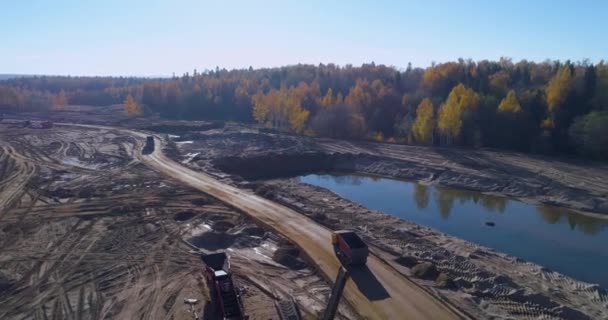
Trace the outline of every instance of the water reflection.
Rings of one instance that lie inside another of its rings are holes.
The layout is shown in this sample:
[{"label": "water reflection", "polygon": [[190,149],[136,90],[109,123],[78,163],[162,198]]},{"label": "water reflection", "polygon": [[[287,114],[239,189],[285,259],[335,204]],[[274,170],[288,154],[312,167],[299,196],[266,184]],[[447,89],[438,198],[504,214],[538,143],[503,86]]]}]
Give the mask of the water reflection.
[{"label": "water reflection", "polygon": [[[462,205],[471,203],[484,208],[486,212],[502,214],[506,211],[508,204],[512,201],[517,202],[504,197],[489,195],[478,192],[453,188],[428,186],[418,183],[402,182],[405,184],[413,184],[412,194],[414,203],[421,213],[430,206],[429,205],[432,198],[434,200],[439,217],[443,220],[449,220],[456,202]],[[549,206],[539,206],[534,207],[536,211],[545,223],[553,225],[566,222],[571,230],[577,230],[587,235],[593,235],[597,234],[608,227],[608,221],[587,216],[566,209]],[[374,176],[367,176],[347,174],[338,174],[334,175],[315,175],[315,179],[323,181],[327,183],[343,186],[358,186],[365,185],[368,181],[379,182],[387,179]]]},{"label": "water reflection", "polygon": [[444,219],[448,219],[452,210],[455,200],[462,204],[470,202],[483,206],[488,212],[504,213],[507,205],[508,199],[501,197],[489,195],[485,195],[478,192],[449,188],[439,187],[435,188],[431,191],[429,187],[416,183],[414,189],[414,199],[418,209],[425,209],[428,205],[429,192],[433,192],[434,196],[440,216]]},{"label": "water reflection", "polygon": [[331,181],[339,185],[352,185],[357,186],[361,185],[364,179],[371,179],[375,181],[376,180],[372,177],[368,177],[353,175],[323,175],[319,176],[319,180]]},{"label": "water reflection", "polygon": [[428,206],[429,200],[429,194],[428,187],[424,185],[420,184],[417,183],[414,187],[414,198],[416,205],[419,209],[424,209]]},{"label": "water reflection", "polygon": [[[504,213],[510,200],[507,198],[479,193],[472,191],[441,187],[430,187],[417,183],[414,185],[413,199],[418,209],[422,210],[427,208],[429,204],[429,199],[433,194],[440,217],[444,220],[448,220],[454,206],[455,201],[464,204],[472,202],[483,207],[487,212],[500,213]],[[567,209],[540,205],[535,207],[537,212],[544,221],[550,224],[554,224],[566,220],[571,230],[578,230],[587,235],[593,235],[598,233],[608,226],[608,221],[598,219],[580,214]]]},{"label": "water reflection", "polygon": [[570,210],[548,206],[537,206],[536,208],[538,213],[540,214],[544,221],[550,224],[555,224],[565,219],[568,223],[571,230],[575,230],[577,229],[587,235],[594,235],[598,233],[608,226],[608,221],[605,221],[588,216],[577,213]]}]

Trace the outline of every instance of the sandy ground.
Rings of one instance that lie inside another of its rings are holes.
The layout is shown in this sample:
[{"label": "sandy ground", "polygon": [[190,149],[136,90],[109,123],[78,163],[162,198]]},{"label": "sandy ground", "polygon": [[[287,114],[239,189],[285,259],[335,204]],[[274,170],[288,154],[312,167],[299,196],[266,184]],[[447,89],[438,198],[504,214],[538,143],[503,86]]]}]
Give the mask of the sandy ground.
[{"label": "sandy ground", "polygon": [[254,179],[287,176],[316,171],[335,170],[368,173],[463,188],[517,198],[526,202],[559,205],[578,210],[583,214],[597,215],[605,212],[608,171],[605,165],[594,163],[552,160],[541,157],[499,152],[416,147],[385,144],[361,143],[297,137],[235,126],[203,130],[170,137],[174,142],[167,151],[173,158],[194,169],[212,173],[227,183],[254,190],[260,195],[288,206],[331,229],[352,228],[359,230],[374,247],[374,252],[405,275],[409,275],[416,264],[429,263],[438,271],[434,276],[416,281],[462,308],[473,317],[503,319],[520,318],[597,319],[608,318],[608,294],[604,288],[578,281],[534,264],[377,212],[373,212],[343,199],[327,190],[300,184],[294,180],[284,179],[261,182]]},{"label": "sandy ground", "polygon": [[[202,277],[200,254],[218,250],[228,250],[246,313],[253,319],[277,318],[274,301],[294,297],[305,317],[316,318],[324,308],[330,288],[325,280],[296,252],[285,259],[274,256],[278,247],[290,246],[288,242],[254,223],[251,219],[196,190],[188,188],[149,169],[133,157],[134,151],[141,147],[140,142],[130,137],[103,130],[64,128],[40,129],[22,128],[19,123],[11,124],[5,121],[0,127],[0,319],[194,319],[183,299],[187,298],[199,299],[198,314],[205,318],[208,291]],[[343,303],[338,311],[340,319],[355,319],[359,318],[348,305]]]}]

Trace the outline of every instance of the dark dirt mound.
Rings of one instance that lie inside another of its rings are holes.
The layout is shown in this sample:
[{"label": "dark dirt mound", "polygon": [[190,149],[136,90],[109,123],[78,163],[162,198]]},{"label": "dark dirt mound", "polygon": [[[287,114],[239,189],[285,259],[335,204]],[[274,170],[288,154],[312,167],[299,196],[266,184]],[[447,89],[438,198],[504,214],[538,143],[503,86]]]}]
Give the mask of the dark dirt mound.
[{"label": "dark dirt mound", "polygon": [[435,283],[438,287],[452,290],[457,289],[457,287],[453,280],[445,273],[440,273],[436,280],[435,279]]},{"label": "dark dirt mound", "polygon": [[299,258],[300,250],[296,247],[292,245],[283,245],[276,250],[273,255],[273,260],[291,269],[298,270],[306,267],[306,264]]},{"label": "dark dirt mound", "polygon": [[192,218],[196,215],[196,213],[189,211],[181,211],[183,212],[178,212],[178,213],[174,215],[174,220],[179,221],[184,221],[188,220]]},{"label": "dark dirt mound", "polygon": [[435,265],[429,262],[424,262],[416,265],[411,269],[411,274],[416,277],[419,278],[427,280],[434,280],[438,277],[439,273]]},{"label": "dark dirt mound", "polygon": [[411,256],[402,256],[400,257],[395,259],[395,262],[399,263],[399,264],[404,266],[410,268],[416,265],[418,262],[416,258]]}]

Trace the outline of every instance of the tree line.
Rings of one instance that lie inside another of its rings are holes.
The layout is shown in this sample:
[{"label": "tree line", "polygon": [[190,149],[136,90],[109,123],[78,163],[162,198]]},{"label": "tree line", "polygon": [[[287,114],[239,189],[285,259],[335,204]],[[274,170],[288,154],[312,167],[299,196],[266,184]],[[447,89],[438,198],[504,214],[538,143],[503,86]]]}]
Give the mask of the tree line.
[{"label": "tree line", "polygon": [[412,144],[501,148],[527,152],[573,154],[600,159],[608,159],[608,65],[603,61],[598,63],[561,61],[530,62],[525,60],[517,62],[503,58],[498,61],[480,61],[462,60],[437,64],[424,68],[414,68],[410,65],[404,70],[372,63],[359,66],[315,65],[295,65],[278,68],[226,70],[218,68],[177,77],[156,79],[113,77],[62,77],[50,76],[19,78],[0,81],[0,107],[28,110],[59,110],[67,104],[102,106],[123,103],[130,114],[156,113],[163,117],[178,119],[205,119],[256,122],[265,127],[302,134],[347,139],[363,139]]}]

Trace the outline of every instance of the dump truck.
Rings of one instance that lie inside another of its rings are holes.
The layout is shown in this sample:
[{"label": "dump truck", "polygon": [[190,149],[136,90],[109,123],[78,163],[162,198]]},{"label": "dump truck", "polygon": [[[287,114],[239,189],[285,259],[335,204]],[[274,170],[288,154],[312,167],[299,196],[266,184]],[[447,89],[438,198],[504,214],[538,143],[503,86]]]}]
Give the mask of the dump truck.
[{"label": "dump truck", "polygon": [[346,266],[366,265],[366,263],[369,252],[368,246],[363,241],[354,231],[348,230],[341,230],[332,232],[332,243],[336,254],[341,263]]},{"label": "dump truck", "polygon": [[205,265],[204,272],[210,294],[212,306],[219,319],[229,320],[246,319],[243,315],[243,308],[239,295],[231,277],[229,261],[225,252],[220,252],[201,256],[202,261]]},{"label": "dump truck", "polygon": [[150,154],[153,152],[154,152],[155,143],[154,138],[153,136],[147,136],[146,138],[146,142],[143,148],[142,153],[145,154]]}]

